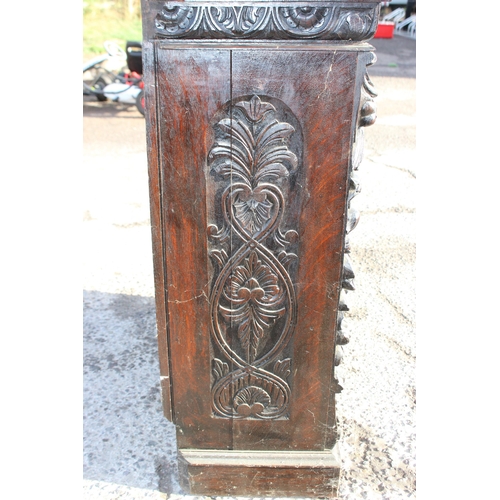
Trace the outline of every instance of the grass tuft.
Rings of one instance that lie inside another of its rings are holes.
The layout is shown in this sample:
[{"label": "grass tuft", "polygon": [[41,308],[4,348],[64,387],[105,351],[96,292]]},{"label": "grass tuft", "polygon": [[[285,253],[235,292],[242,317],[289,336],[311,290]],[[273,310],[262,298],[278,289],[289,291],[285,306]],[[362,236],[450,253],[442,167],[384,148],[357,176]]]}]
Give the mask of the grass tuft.
[{"label": "grass tuft", "polygon": [[119,2],[108,2],[93,0],[86,0],[83,5],[83,61],[88,60],[96,55],[106,52],[103,45],[106,40],[114,41],[125,50],[126,41],[142,41],[142,23],[139,9],[132,13],[120,7]]}]

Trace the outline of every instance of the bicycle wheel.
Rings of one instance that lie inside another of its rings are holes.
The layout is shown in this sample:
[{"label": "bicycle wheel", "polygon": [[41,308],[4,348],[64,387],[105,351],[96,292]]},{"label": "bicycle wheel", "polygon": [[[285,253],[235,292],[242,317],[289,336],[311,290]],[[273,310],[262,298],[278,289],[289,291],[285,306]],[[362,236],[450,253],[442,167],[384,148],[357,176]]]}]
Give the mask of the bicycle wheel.
[{"label": "bicycle wheel", "polygon": [[98,93],[103,91],[104,87],[106,87],[107,83],[102,77],[99,77],[96,81],[94,85],[94,88],[97,92],[93,95],[95,95],[98,101],[102,102],[107,101],[107,97],[102,93]]},{"label": "bicycle wheel", "polygon": [[144,116],[145,116],[145,100],[144,89],[137,95],[136,102],[136,106],[140,113]]},{"label": "bicycle wheel", "polygon": [[102,92],[104,88],[109,82],[104,76],[102,70],[99,66],[95,66],[84,70],[83,75],[83,87],[84,95],[91,95],[95,96],[98,101],[106,101],[107,99]]}]

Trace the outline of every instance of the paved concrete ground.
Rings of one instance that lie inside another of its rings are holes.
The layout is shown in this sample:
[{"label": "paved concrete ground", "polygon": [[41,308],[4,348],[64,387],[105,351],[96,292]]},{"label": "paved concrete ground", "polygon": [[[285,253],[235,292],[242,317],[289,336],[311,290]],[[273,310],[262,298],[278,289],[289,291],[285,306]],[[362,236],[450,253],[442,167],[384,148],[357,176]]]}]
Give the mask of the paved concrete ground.
[{"label": "paved concrete ground", "polygon": [[[84,239],[84,499],[129,499],[192,498],[181,491],[177,479],[174,427],[162,415],[160,397],[156,339],[144,120],[134,107],[84,100],[84,159],[85,205],[83,229]],[[350,311],[343,324],[352,341],[344,348],[344,361],[338,371],[344,390],[338,398],[338,411],[342,433],[340,442],[343,464],[339,497],[344,500],[415,498],[416,447],[415,442],[415,238],[415,195],[416,173],[415,148],[415,40],[396,36],[388,40],[373,40],[379,60],[369,73],[379,93],[377,123],[366,131],[365,159],[360,168],[362,191],[352,202],[361,213],[360,224],[351,234],[352,260],[356,273],[356,290],[348,295]]]}]

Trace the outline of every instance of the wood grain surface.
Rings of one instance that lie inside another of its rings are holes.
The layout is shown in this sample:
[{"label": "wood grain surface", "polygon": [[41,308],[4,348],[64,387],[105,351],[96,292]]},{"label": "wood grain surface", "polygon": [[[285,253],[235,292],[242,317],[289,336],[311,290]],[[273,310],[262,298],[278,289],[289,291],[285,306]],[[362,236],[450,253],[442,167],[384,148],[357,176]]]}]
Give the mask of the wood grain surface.
[{"label": "wood grain surface", "polygon": [[[164,302],[159,306],[162,373],[171,383],[172,420],[177,425],[179,448],[263,450],[323,450],[333,447],[334,399],[331,395],[338,296],[341,284],[349,160],[356,91],[357,52],[349,50],[286,50],[185,48],[178,50],[157,43],[157,53],[148,57],[156,63],[156,93],[150,123],[157,126],[159,143],[151,142],[150,164],[158,163],[158,170],[152,168],[151,183],[159,188],[153,192],[154,234],[157,248],[158,292],[164,286]],[[292,363],[290,406],[286,418],[270,420],[219,418],[213,414],[211,395],[211,355],[209,293],[214,271],[208,255],[207,232],[214,193],[210,183],[207,155],[214,142],[214,118],[239,97],[257,95],[270,102],[281,103],[297,129],[296,149],[301,158],[292,185],[287,192],[284,225],[298,231],[298,263],[293,284],[297,299],[297,317],[292,338],[286,348]]]}]

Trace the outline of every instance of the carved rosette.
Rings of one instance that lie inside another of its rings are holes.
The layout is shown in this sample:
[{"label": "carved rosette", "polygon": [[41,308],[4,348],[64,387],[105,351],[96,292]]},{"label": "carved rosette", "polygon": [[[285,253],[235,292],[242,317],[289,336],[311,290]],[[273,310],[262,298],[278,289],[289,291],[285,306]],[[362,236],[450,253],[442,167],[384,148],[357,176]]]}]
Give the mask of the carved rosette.
[{"label": "carved rosette", "polygon": [[282,7],[273,9],[274,23],[277,27],[277,31],[295,38],[315,38],[320,37],[332,29],[332,22],[335,12],[333,8],[323,7]]},{"label": "carved rosette", "polygon": [[[376,107],[374,98],[378,95],[365,69],[361,92],[360,103],[358,113],[356,136],[352,152],[349,176],[349,187],[347,203],[347,215],[342,284],[342,289],[339,303],[336,330],[335,366],[339,365],[342,359],[342,346],[350,342],[342,330],[342,323],[344,316],[344,312],[349,310],[346,304],[345,297],[346,292],[356,290],[353,281],[355,276],[349,256],[350,251],[349,234],[356,226],[359,220],[359,212],[351,207],[351,201],[361,190],[357,172],[363,158],[364,142],[364,127],[374,124],[376,119]],[[368,53],[366,67],[373,65],[376,61],[375,53]],[[338,393],[343,389],[336,381]]]},{"label": "carved rosette", "polygon": [[193,28],[193,26],[197,26],[200,22],[202,11],[196,7],[182,7],[165,5],[155,18],[155,25],[157,32],[169,37],[181,37],[190,32]]},{"label": "carved rosette", "polygon": [[240,38],[279,39],[309,39],[351,41],[360,41],[369,39],[375,34],[379,11],[379,3],[375,2],[356,6],[342,4],[326,6],[300,6],[296,5],[284,6],[211,6],[206,3],[199,3],[190,2],[190,6],[166,4],[156,16],[155,21],[156,35],[160,38],[208,39],[236,39]]},{"label": "carved rosette", "polygon": [[214,414],[220,417],[270,419],[287,417],[290,394],[289,376],[291,360],[281,355],[292,335],[296,321],[296,298],[289,265],[299,257],[287,248],[298,240],[298,233],[292,229],[282,232],[283,217],[286,211],[286,198],[284,187],[290,174],[298,167],[298,157],[289,147],[289,140],[296,130],[290,123],[276,119],[276,106],[256,95],[234,100],[228,115],[216,123],[216,139],[208,155],[208,165],[219,186],[222,224],[208,224],[208,235],[210,244],[209,253],[213,261],[214,279],[209,299],[211,319],[211,334],[215,347],[223,359],[213,357],[213,370],[212,401]]}]

